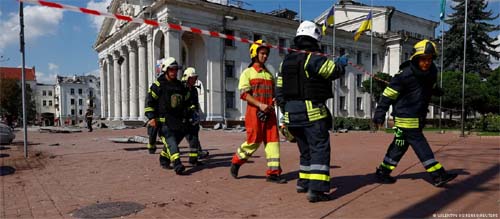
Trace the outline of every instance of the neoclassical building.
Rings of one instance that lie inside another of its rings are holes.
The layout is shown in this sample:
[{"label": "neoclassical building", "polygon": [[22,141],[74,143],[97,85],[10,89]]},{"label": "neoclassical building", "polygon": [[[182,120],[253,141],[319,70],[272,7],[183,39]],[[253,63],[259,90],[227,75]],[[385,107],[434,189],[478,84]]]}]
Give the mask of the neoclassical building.
[{"label": "neoclassical building", "polygon": [[[161,27],[154,27],[143,24],[122,22],[114,19],[106,18],[103,23],[94,46],[99,58],[101,85],[102,116],[110,120],[142,120],[144,116],[144,103],[148,87],[155,79],[155,69],[158,60],[167,57],[175,57],[183,67],[195,67],[199,75],[200,93],[199,97],[205,121],[244,120],[246,102],[240,100],[237,87],[240,74],[249,64],[248,44]],[[113,0],[108,8],[109,12],[150,19],[229,34],[253,40],[262,39],[271,44],[289,48],[299,23],[294,17],[296,13],[288,10],[277,10],[270,13],[260,13],[242,8],[236,5],[228,5],[227,1],[179,0],[141,1]],[[398,11],[391,7],[374,7],[374,17],[373,52],[370,56],[370,37],[365,35],[357,42],[353,42],[353,32],[371,8],[352,1],[341,1],[336,7],[336,16],[337,30],[335,36],[335,52],[340,48],[345,48],[352,62],[370,71],[370,60],[373,56],[373,72],[382,71],[395,74],[400,63],[407,58],[413,44],[423,37],[433,37],[437,23]],[[335,98],[328,103],[336,116],[369,118],[372,104],[368,93],[363,92],[360,82],[370,77],[356,68],[349,66],[346,75],[334,84]],[[267,65],[270,71],[276,73],[282,60],[286,54],[286,51],[271,50]],[[333,53],[333,35],[331,29],[322,41],[324,53]],[[328,9],[315,20],[319,25],[327,15]],[[146,2],[145,6],[138,4]]]}]

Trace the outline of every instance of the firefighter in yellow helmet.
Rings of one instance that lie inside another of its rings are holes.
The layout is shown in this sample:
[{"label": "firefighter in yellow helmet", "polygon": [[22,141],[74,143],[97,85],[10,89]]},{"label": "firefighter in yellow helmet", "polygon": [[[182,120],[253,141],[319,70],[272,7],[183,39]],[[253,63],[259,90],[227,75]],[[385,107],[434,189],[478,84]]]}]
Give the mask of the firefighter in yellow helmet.
[{"label": "firefighter in yellow helmet", "polygon": [[386,113],[391,105],[393,110],[395,135],[394,139],[390,145],[381,164],[376,170],[376,177],[382,183],[393,183],[397,180],[389,174],[393,171],[411,144],[413,149],[427,172],[431,175],[434,186],[439,187],[458,176],[454,174],[447,173],[440,163],[436,160],[428,142],[424,136],[422,131],[427,113],[430,100],[432,95],[438,96],[442,95],[442,90],[436,86],[437,74],[437,69],[433,61],[437,57],[437,52],[435,43],[429,40],[423,40],[415,44],[410,58],[411,59],[401,64],[399,73],[392,78],[390,83],[385,89],[380,99],[374,114],[373,122],[380,126],[384,123]]},{"label": "firefighter in yellow helmet", "polygon": [[247,134],[246,140],[237,150],[232,159],[230,172],[233,177],[237,178],[240,167],[247,161],[258,148],[261,143],[264,143],[267,163],[266,180],[269,182],[281,184],[286,183],[285,179],[281,177],[282,170],[280,164],[280,149],[276,115],[274,109],[274,77],[265,66],[270,50],[267,46],[263,45],[263,40],[257,40],[249,49],[251,61],[249,67],[242,72],[239,82],[240,98],[248,103],[245,116],[245,125]]},{"label": "firefighter in yellow helmet", "polygon": [[184,98],[186,94],[186,89],[177,78],[179,66],[174,58],[170,57],[162,62],[161,69],[162,73],[150,87],[146,99],[145,116],[149,119],[148,124],[153,127],[162,127],[159,131],[161,140],[164,144],[164,148],[160,155],[160,165],[165,168],[170,169],[170,163],[173,163],[173,168],[176,174],[181,175],[185,169],[180,160],[180,153],[178,145],[185,135],[186,123],[184,113],[186,110],[186,104]]},{"label": "firefighter in yellow helmet", "polygon": [[199,140],[200,120],[201,109],[200,108],[198,96],[198,90],[199,86],[195,86],[198,80],[198,75],[194,67],[189,67],[185,69],[185,70],[181,80],[187,91],[185,99],[186,99],[187,106],[185,115],[188,120],[187,128],[185,137],[189,144],[190,149],[189,158],[189,163],[196,166],[203,164],[197,159],[204,158],[208,156],[208,151],[202,150],[201,145]]},{"label": "firefighter in yellow helmet", "polygon": [[[333,97],[332,88],[332,81],[338,78],[345,73],[345,65],[347,65],[347,57],[343,57],[336,63],[324,56],[319,56],[308,53],[292,52],[285,57],[280,67],[277,80],[277,101],[284,114],[284,122],[297,142],[300,153],[299,178],[296,187],[299,193],[307,193],[307,199],[311,202],[328,201],[330,188],[330,145],[329,130],[332,126],[332,119],[326,104],[326,100]],[[321,32],[317,25],[310,21],[304,21],[299,25],[294,42],[295,48],[312,52],[320,52]]]}]

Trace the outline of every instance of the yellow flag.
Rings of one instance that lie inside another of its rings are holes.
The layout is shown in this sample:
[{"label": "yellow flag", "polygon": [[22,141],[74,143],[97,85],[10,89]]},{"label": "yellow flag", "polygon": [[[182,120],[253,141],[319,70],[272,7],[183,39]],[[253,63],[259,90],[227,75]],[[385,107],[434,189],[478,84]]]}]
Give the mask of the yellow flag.
[{"label": "yellow flag", "polygon": [[334,24],[334,6],[332,6],[325,20],[324,21],[322,28],[322,32],[324,36],[326,33],[326,31],[327,27],[328,27]]},{"label": "yellow flag", "polygon": [[365,19],[361,24],[357,31],[356,32],[354,36],[354,41],[357,41],[361,35],[363,33],[368,30],[372,30],[372,13],[370,10],[370,12]]}]

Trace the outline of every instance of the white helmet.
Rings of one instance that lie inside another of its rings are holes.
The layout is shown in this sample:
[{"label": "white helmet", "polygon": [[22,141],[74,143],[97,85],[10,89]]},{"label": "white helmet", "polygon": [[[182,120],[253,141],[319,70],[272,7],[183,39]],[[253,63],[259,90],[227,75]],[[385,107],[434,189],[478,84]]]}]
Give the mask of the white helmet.
[{"label": "white helmet", "polygon": [[181,80],[183,81],[187,81],[190,77],[196,77],[198,76],[196,72],[195,73],[195,68],[191,67],[188,67],[184,72]]},{"label": "white helmet", "polygon": [[311,21],[305,20],[299,26],[296,33],[296,36],[308,36],[313,38],[320,42],[321,38],[321,32],[317,25]]},{"label": "white helmet", "polygon": [[170,57],[166,59],[165,59],[162,64],[161,67],[161,71],[163,72],[167,72],[168,68],[179,67],[177,62],[176,62],[175,58],[171,57]]}]

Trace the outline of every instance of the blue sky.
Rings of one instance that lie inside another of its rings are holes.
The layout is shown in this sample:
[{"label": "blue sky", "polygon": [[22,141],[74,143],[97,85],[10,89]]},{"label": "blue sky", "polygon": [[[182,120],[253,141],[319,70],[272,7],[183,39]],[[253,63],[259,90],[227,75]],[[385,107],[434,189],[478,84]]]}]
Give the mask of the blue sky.
[{"label": "blue sky", "polygon": [[[102,18],[57,9],[53,9],[25,3],[26,63],[27,67],[35,66],[37,74],[37,81],[44,83],[55,83],[55,75],[98,74],[98,63],[97,54],[92,47],[95,41]],[[21,55],[19,51],[19,19],[18,14],[19,6],[17,0],[0,0],[0,29],[2,33],[0,37],[0,66],[16,67],[21,66]],[[440,0],[373,0],[373,4],[377,6],[394,6],[398,10],[435,21],[439,21]],[[259,12],[267,12],[281,8],[288,8],[299,12],[299,0],[245,0],[244,8],[253,9]],[[312,19],[331,6],[334,1],[330,0],[302,0],[302,19]],[[55,0],[55,2],[82,7],[86,7],[104,11],[110,0]],[[500,12],[500,0],[489,0],[489,8],[497,14]],[[360,2],[369,5],[371,0],[357,0]],[[447,14],[452,12],[449,8],[450,0],[448,0]],[[495,21],[500,24],[500,18]],[[491,34],[497,36],[499,32]]]}]

